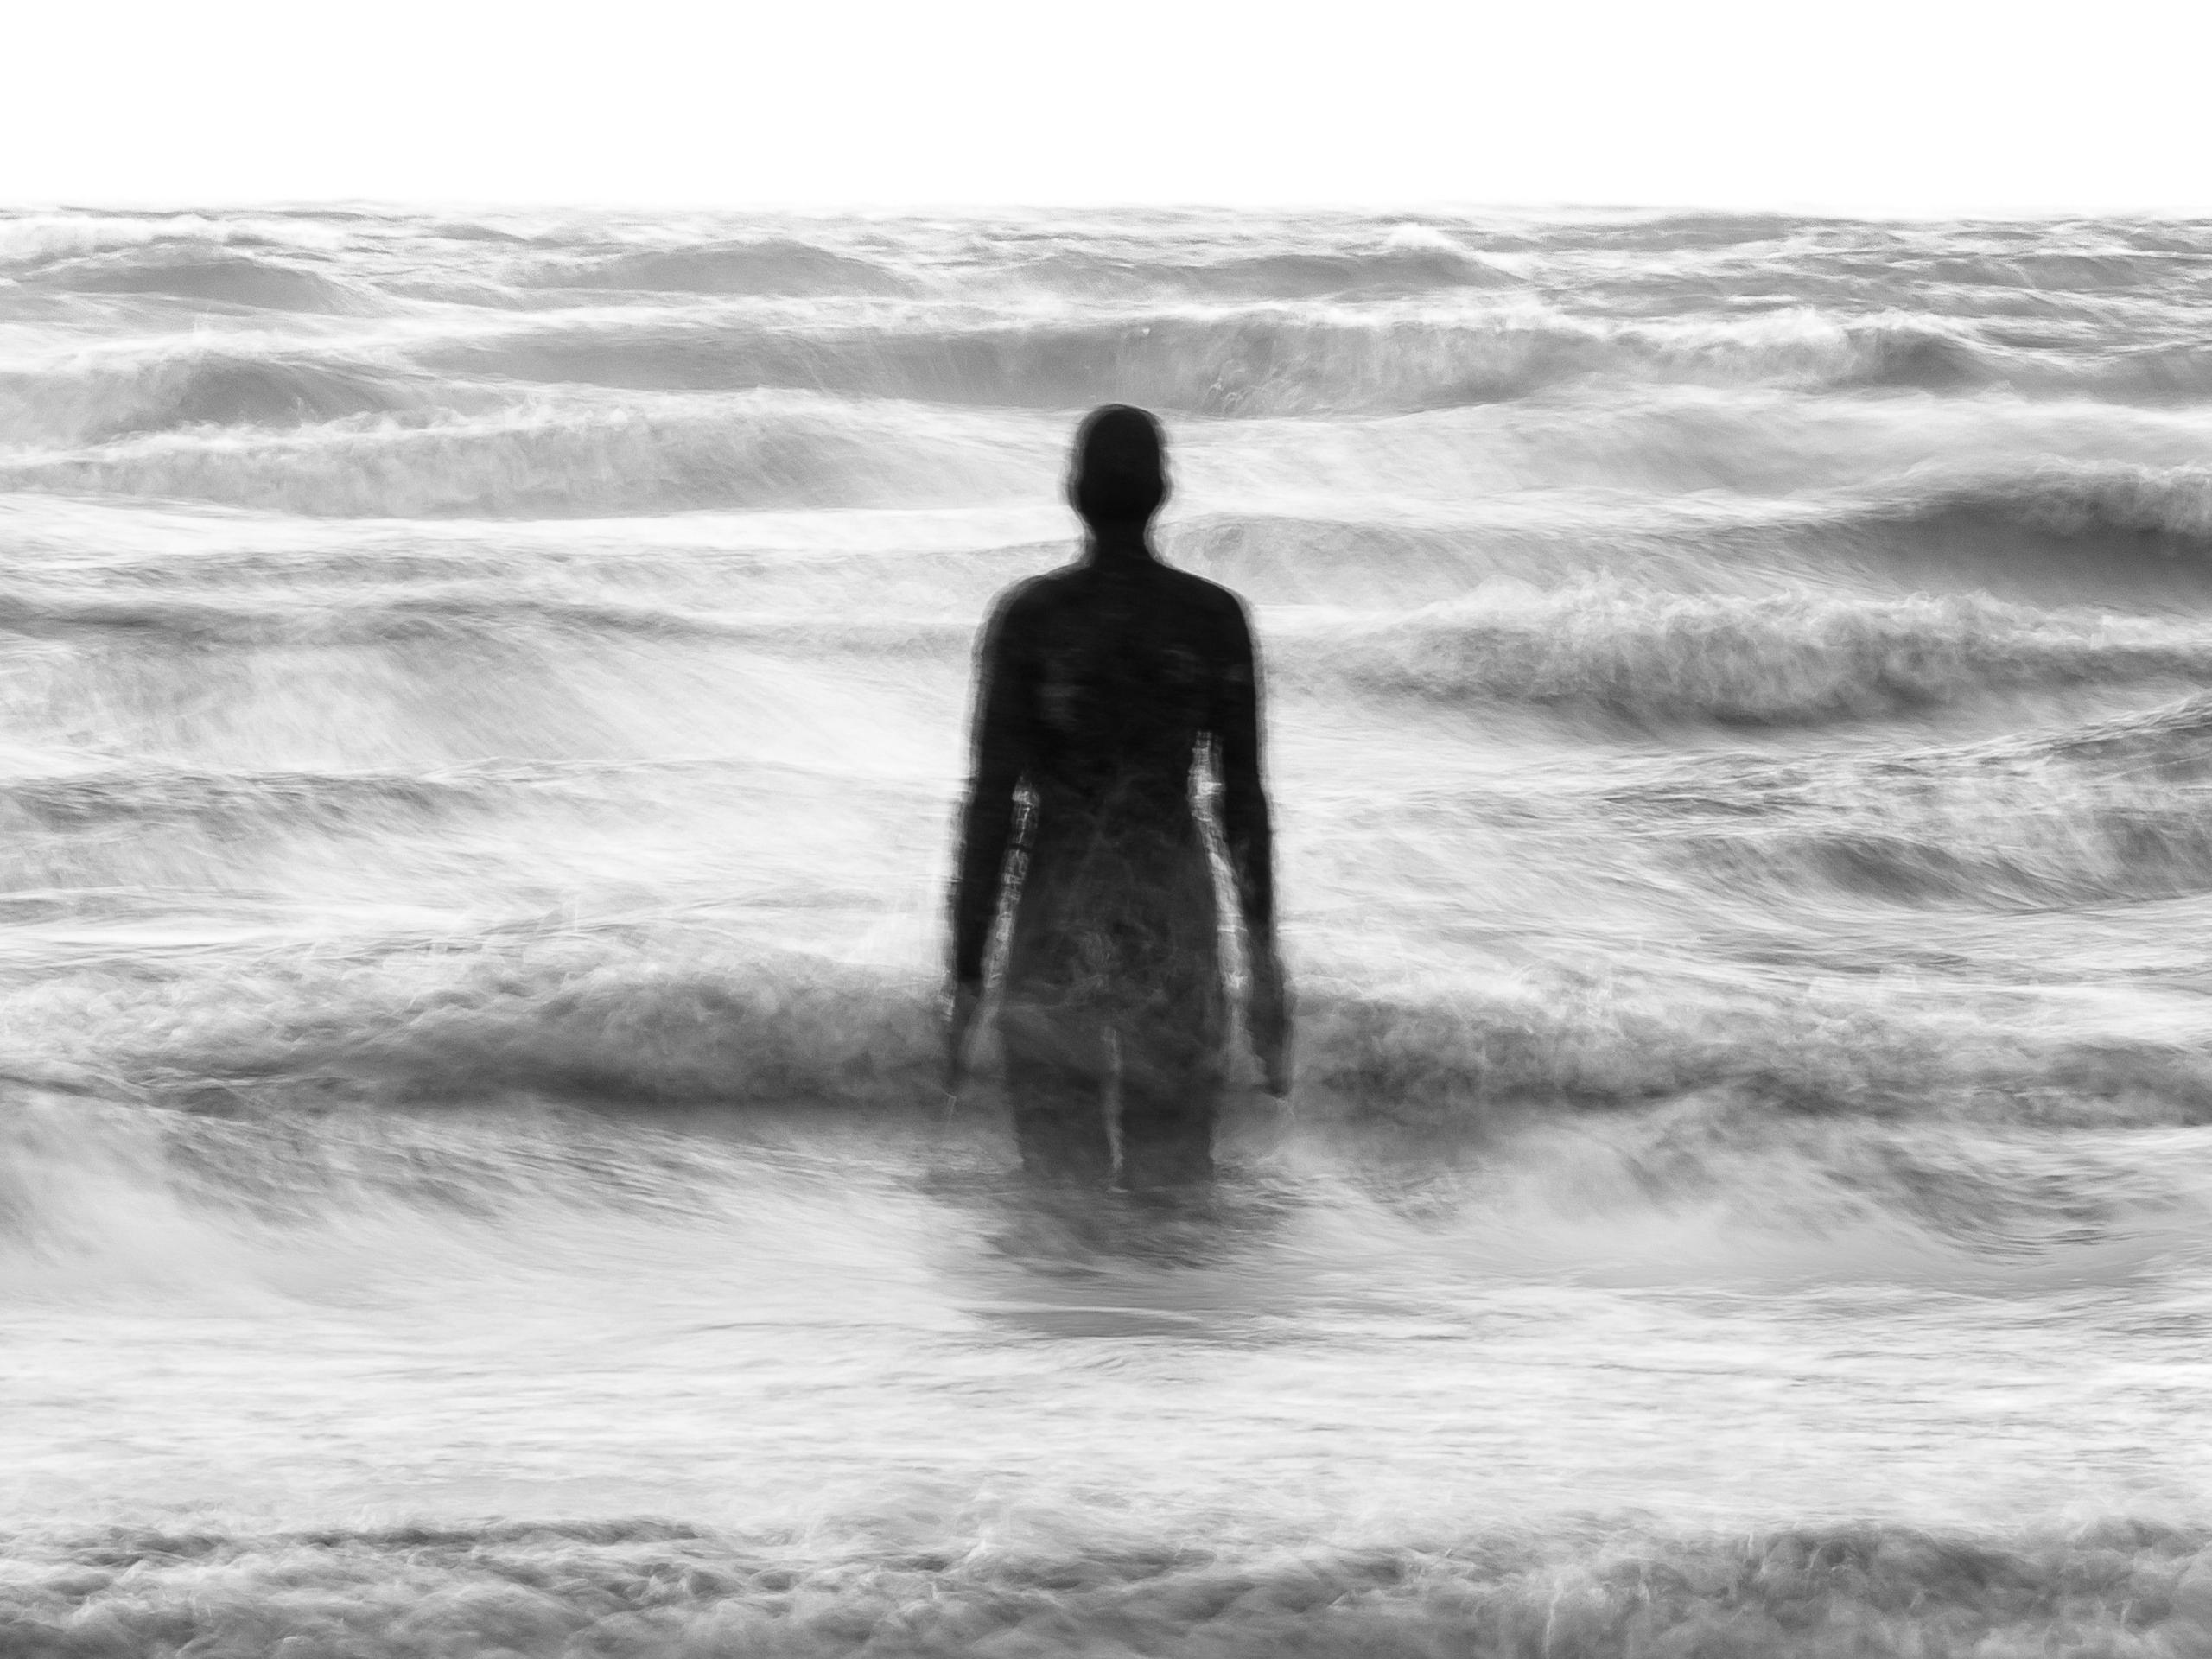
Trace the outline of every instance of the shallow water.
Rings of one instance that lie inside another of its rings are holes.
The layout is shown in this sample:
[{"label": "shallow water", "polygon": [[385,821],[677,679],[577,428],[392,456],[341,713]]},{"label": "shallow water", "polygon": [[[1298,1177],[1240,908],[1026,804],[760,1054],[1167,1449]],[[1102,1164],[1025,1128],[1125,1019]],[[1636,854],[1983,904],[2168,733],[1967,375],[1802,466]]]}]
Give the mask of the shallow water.
[{"label": "shallow water", "polygon": [[[1900,226],[1762,217],[435,218],[383,213],[0,217],[0,1635],[28,1653],[2197,1651],[2212,1641],[2211,1140],[2203,936],[2212,895],[2212,227],[2164,221]],[[1176,470],[1162,550],[1248,596],[1264,654],[1287,944],[1301,1002],[1298,1086],[1287,1117],[1238,1077],[1219,1192],[1185,1205],[1040,1198],[1014,1179],[993,1065],[950,1116],[930,1079],[972,631],[994,592],[1071,552],[1058,476],[1076,414],[1114,397],[1161,410]]]}]

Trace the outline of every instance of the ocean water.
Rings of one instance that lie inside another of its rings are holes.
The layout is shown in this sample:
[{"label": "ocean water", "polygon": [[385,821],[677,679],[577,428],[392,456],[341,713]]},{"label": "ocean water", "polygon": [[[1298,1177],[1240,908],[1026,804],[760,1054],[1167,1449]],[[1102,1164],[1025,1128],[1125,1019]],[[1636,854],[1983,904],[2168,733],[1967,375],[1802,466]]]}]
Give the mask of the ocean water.
[{"label": "ocean water", "polygon": [[[2212,1643],[2212,225],[2163,221],[1890,225],[1776,217],[1453,215],[454,216],[383,211],[0,215],[0,1643],[10,1656],[2205,1654]],[[1219,1192],[1204,1203],[1046,1202],[1015,1179],[993,1059],[951,1111],[933,1084],[944,906],[976,626],[993,593],[1073,553],[1060,474],[1077,416],[1109,398],[1156,409],[1173,446],[1163,555],[1247,596],[1262,649],[1287,950],[1301,1013],[1289,1113],[1237,1075]]]}]

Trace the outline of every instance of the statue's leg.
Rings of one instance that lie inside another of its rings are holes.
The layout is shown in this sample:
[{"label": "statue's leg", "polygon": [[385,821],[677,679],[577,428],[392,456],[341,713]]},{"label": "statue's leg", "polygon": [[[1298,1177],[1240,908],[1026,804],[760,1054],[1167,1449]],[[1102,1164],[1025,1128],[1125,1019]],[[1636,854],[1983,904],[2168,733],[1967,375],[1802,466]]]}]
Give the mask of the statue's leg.
[{"label": "statue's leg", "polygon": [[1104,1187],[1112,1177],[1112,1154],[1104,1104],[1109,1067],[1106,1027],[1098,1014],[1073,998],[1011,994],[999,1017],[1014,1135],[1025,1172],[1040,1179]]},{"label": "statue's leg", "polygon": [[1185,1186],[1209,1182],[1214,1175],[1212,1152],[1221,1086],[1222,1020],[1218,990],[1195,985],[1180,995],[1148,1000],[1120,1025],[1120,1120],[1123,1183],[1133,1190]]}]

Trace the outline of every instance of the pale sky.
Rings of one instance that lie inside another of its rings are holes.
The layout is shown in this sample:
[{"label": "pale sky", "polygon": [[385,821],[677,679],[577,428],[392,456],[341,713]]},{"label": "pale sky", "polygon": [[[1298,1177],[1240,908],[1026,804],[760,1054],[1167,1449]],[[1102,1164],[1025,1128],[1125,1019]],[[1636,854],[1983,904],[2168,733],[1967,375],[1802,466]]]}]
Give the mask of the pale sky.
[{"label": "pale sky", "polygon": [[1397,1],[791,0],[775,5],[665,0],[202,0],[11,1],[1,35],[11,64],[0,107],[0,202],[173,205],[342,200],[678,206],[1177,203],[1686,205],[1909,213],[2053,209],[2212,209],[2212,5],[1891,0],[1848,7],[1826,0],[1539,0],[1508,6]]}]

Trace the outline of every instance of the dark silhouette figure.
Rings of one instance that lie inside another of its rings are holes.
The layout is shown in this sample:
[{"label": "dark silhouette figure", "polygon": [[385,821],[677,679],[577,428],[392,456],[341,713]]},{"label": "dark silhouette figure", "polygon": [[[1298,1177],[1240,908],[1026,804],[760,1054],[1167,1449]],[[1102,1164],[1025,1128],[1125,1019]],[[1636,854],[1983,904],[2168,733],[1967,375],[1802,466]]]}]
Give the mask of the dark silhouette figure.
[{"label": "dark silhouette figure", "polygon": [[1167,493],[1160,429],[1144,410],[1113,404],[1093,412],[1078,430],[1068,493],[1090,531],[1081,561],[1014,587],[998,600],[979,652],[973,764],[955,877],[948,1084],[956,1089],[1005,888],[1014,892],[999,1015],[1016,1136],[1026,1170],[1042,1176],[1104,1185],[1114,1169],[1105,1101],[1117,1084],[1122,1177],[1135,1189],[1177,1185],[1209,1179],[1227,1014],[1203,783],[1209,769],[1218,778],[1218,825],[1244,930],[1250,988],[1246,1020],[1271,1093],[1287,1092],[1288,1004],[1274,936],[1270,817],[1262,780],[1256,675],[1243,606],[1230,590],[1158,562],[1147,528]]}]

